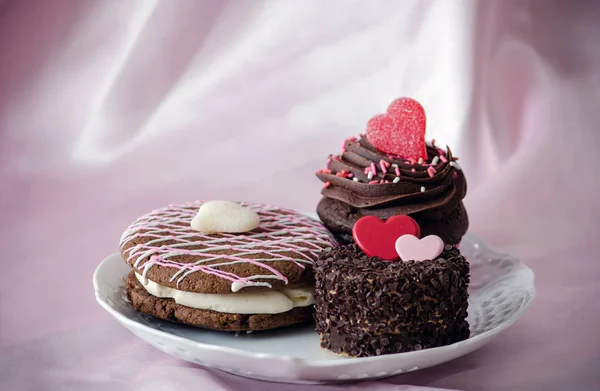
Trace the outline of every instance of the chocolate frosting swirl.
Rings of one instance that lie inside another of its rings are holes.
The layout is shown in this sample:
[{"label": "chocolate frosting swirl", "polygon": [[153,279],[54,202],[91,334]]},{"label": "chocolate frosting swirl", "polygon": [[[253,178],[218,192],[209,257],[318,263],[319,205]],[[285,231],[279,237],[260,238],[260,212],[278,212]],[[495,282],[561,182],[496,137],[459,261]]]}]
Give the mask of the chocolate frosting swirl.
[{"label": "chocolate frosting swirl", "polygon": [[[449,148],[445,152],[431,144],[427,146],[428,161],[419,162],[401,157],[388,155],[378,150],[363,136],[359,140],[352,138],[345,141],[341,155],[330,157],[326,170],[318,170],[317,177],[326,184],[322,191],[323,196],[341,201],[357,209],[376,209],[388,215],[411,214],[425,211],[433,217],[441,217],[455,209],[466,195],[467,187],[465,178]],[[367,168],[375,165],[376,172],[370,179]],[[400,174],[397,180],[396,165]]]}]

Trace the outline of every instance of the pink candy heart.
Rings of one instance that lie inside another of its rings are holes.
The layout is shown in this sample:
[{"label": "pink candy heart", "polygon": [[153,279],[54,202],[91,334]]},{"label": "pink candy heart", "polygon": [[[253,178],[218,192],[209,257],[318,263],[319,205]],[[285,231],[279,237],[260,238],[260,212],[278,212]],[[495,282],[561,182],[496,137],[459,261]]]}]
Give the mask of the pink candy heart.
[{"label": "pink candy heart", "polygon": [[403,261],[408,261],[412,260],[416,261],[433,260],[441,254],[444,248],[444,243],[441,238],[435,235],[430,235],[420,239],[414,235],[406,234],[398,238],[395,243],[395,247],[398,254]]},{"label": "pink candy heart", "polygon": [[398,256],[394,246],[398,237],[407,234],[420,235],[420,228],[416,221],[405,215],[398,215],[392,217],[384,222],[376,216],[365,216],[359,219],[355,224],[353,228],[353,237],[357,245],[369,256],[376,256],[386,260],[397,260]]},{"label": "pink candy heart", "polygon": [[425,140],[426,124],[426,116],[423,108],[416,100],[409,98],[399,98],[392,102],[389,106],[385,114],[381,114],[374,117],[368,122],[366,135],[369,142],[379,150],[385,153],[413,159],[416,161],[422,158],[425,162],[427,159],[427,153]]}]

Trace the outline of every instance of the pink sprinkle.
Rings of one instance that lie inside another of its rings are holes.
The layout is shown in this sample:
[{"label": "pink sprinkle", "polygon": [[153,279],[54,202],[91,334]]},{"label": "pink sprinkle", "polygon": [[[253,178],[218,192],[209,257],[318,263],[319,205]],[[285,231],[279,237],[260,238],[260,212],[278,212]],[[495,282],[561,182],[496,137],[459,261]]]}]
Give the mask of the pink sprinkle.
[{"label": "pink sprinkle", "polygon": [[353,178],[354,176],[354,174],[352,173],[348,173],[347,176],[347,178]]},{"label": "pink sprinkle", "polygon": [[327,188],[331,186],[331,182],[327,181],[329,182],[327,182],[324,184],[324,188]]},{"label": "pink sprinkle", "polygon": [[370,181],[369,184],[375,184],[380,183],[376,180],[372,180],[374,181]]},{"label": "pink sprinkle", "polygon": [[342,152],[345,152],[347,141],[348,143],[348,140],[344,140],[341,147]]},{"label": "pink sprinkle", "polygon": [[371,171],[371,167],[367,167],[364,169],[364,173],[367,174]]},{"label": "pink sprinkle", "polygon": [[336,174],[336,176],[344,178],[348,178],[351,177],[352,174],[347,170],[342,170],[342,171]]},{"label": "pink sprinkle", "polygon": [[352,142],[356,142],[357,140],[357,138],[353,136],[351,137],[350,138],[349,136],[348,141]]},{"label": "pink sprinkle", "polygon": [[395,167],[395,172],[397,176],[400,176],[401,175],[400,171],[398,167]]},{"label": "pink sprinkle", "polygon": [[430,165],[427,163],[422,163],[422,165],[426,167]]},{"label": "pink sprinkle", "polygon": [[448,161],[443,154],[440,154],[439,156],[440,160],[444,163],[447,163]]},{"label": "pink sprinkle", "polygon": [[436,171],[433,167],[429,167],[427,170],[427,172],[431,178],[432,177],[435,175]]},{"label": "pink sprinkle", "polygon": [[327,160],[327,164],[330,164],[332,162],[332,158],[330,156]]},{"label": "pink sprinkle", "polygon": [[453,173],[453,177],[455,180],[457,176],[457,172],[455,170]]},{"label": "pink sprinkle", "polygon": [[413,169],[412,167],[411,172],[415,172],[416,171],[414,167]]},{"label": "pink sprinkle", "polygon": [[371,162],[371,171],[373,172],[374,176],[377,172],[376,166],[374,162]]},{"label": "pink sprinkle", "polygon": [[383,173],[387,173],[387,170],[385,165],[382,159],[380,162],[380,166]]},{"label": "pink sprinkle", "polygon": [[411,158],[409,162],[410,162],[411,165],[414,165],[416,162],[416,160],[412,158]]}]

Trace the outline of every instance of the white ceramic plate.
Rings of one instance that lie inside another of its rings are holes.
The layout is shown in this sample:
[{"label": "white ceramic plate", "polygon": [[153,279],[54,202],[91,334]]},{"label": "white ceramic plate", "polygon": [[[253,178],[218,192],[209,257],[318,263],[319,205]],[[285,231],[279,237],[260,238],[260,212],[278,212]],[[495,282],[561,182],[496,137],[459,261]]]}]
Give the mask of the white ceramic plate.
[{"label": "white ceramic plate", "polygon": [[184,360],[208,367],[247,377],[265,380],[293,383],[318,383],[360,379],[372,379],[386,377],[437,365],[467,354],[481,347],[521,317],[535,296],[534,273],[519,260],[509,255],[494,253],[482,240],[467,234],[461,244],[461,251],[471,264],[471,279],[468,318],[471,330],[471,338],[448,346],[412,352],[364,358],[348,358],[337,356],[320,348],[318,336],[313,325],[308,325],[248,334],[236,334],[204,330],[159,320],[134,310],[125,295],[124,280],[130,269],[118,254],[111,255],[99,265],[94,275],[94,284],[97,301],[114,317],[137,336],[161,350]]}]

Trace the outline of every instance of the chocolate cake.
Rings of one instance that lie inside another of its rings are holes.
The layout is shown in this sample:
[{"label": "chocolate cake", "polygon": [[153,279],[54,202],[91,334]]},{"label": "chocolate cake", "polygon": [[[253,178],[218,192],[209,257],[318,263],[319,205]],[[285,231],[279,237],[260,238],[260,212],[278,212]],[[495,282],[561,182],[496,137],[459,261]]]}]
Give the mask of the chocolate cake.
[{"label": "chocolate cake", "polygon": [[469,338],[469,326],[466,319],[468,302],[469,264],[456,247],[447,244],[440,255],[433,260],[413,261],[390,261],[368,256],[354,243],[330,250],[321,252],[314,266],[316,282],[315,295],[315,318],[322,347],[339,354],[355,357],[373,356],[418,350],[451,344]]}]

